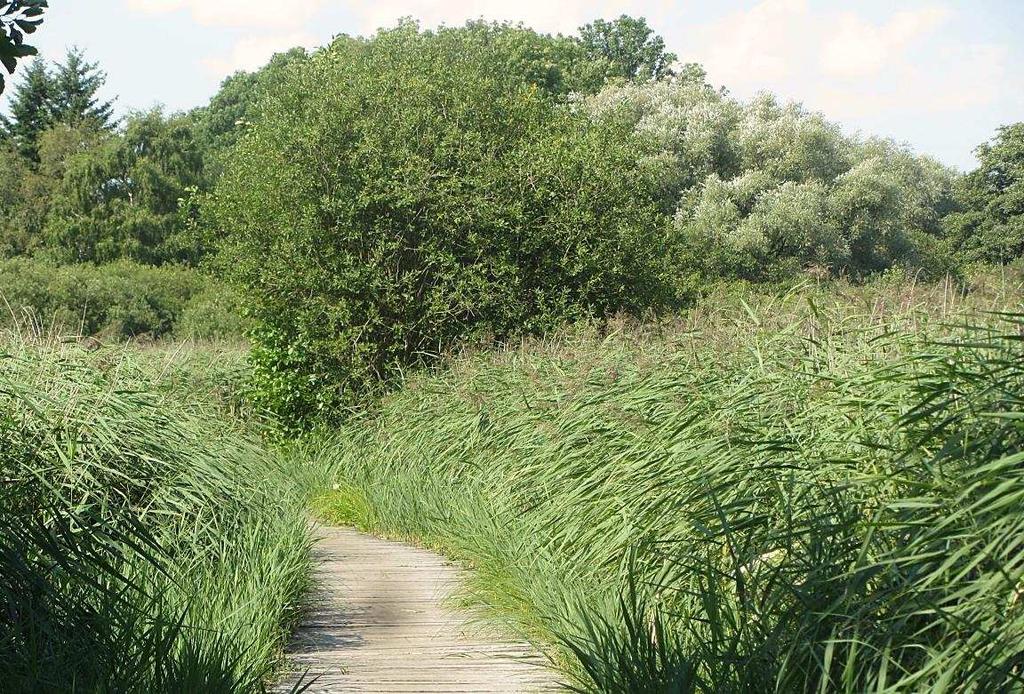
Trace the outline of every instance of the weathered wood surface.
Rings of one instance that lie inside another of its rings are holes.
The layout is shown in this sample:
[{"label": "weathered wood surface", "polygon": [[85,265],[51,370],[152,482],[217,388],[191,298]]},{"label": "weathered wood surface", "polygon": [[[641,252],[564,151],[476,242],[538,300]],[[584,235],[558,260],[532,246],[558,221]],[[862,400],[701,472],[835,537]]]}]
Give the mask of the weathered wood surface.
[{"label": "weathered wood surface", "polygon": [[308,692],[533,692],[557,690],[556,678],[544,666],[544,659],[528,644],[500,638],[467,621],[466,616],[446,603],[461,578],[459,570],[437,554],[400,543],[381,540],[351,529],[318,527],[315,579],[318,586],[312,609],[299,628],[288,651],[288,673],[278,689],[286,692],[305,670],[307,681],[315,678]]}]

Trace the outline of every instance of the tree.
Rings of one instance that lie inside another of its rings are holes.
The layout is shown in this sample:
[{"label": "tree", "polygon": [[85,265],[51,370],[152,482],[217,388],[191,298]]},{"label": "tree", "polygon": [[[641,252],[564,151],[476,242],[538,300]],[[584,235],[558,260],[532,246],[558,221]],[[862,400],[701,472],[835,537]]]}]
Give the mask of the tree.
[{"label": "tree", "polygon": [[0,188],[0,259],[30,253],[41,247],[43,240],[42,232],[47,212],[49,194],[51,190],[50,181],[36,171],[34,165],[9,144],[0,143],[0,171],[4,171],[5,183]]},{"label": "tree", "polygon": [[294,426],[331,413],[391,383],[407,369],[430,362],[465,340],[505,340],[544,330],[569,319],[644,310],[661,299],[662,219],[654,198],[654,183],[639,165],[645,149],[617,119],[590,120],[577,109],[567,109],[521,74],[506,69],[509,56],[469,28],[422,32],[409,22],[363,43],[347,43],[315,55],[264,101],[260,116],[236,148],[213,195],[211,227],[228,231],[224,263],[246,292],[248,309],[258,323],[253,335],[256,390],[261,402]]},{"label": "tree", "polygon": [[34,59],[15,86],[10,103],[10,118],[1,116],[4,134],[12,140],[15,148],[23,156],[34,161],[38,160],[37,147],[38,138],[54,121],[52,106],[53,96],[53,79],[42,59]]},{"label": "tree", "polygon": [[100,128],[109,129],[114,126],[112,102],[99,100],[98,93],[106,81],[106,74],[99,68],[97,63],[89,62],[78,48],[72,48],[67,52],[64,62],[57,65],[52,80],[52,97],[51,109],[54,121],[76,126],[87,121]]},{"label": "tree", "polygon": [[464,27],[444,28],[441,32],[450,31],[459,32],[463,40],[472,40],[490,48],[501,61],[504,69],[556,97],[560,97],[572,92],[591,93],[600,89],[604,83],[608,66],[604,58],[594,60],[576,38],[559,35],[543,34],[519,24],[487,22],[480,20],[468,22]]},{"label": "tree", "polygon": [[962,178],[959,188],[961,211],[951,214],[946,220],[952,244],[962,257],[968,260],[1004,263],[1024,256],[1024,121],[999,128],[997,136],[990,142],[982,144],[976,151],[980,166]]},{"label": "tree", "polygon": [[193,110],[189,116],[194,125],[196,139],[204,154],[206,174],[215,179],[219,176],[224,156],[235,144],[248,126],[258,118],[259,103],[266,93],[279,86],[291,69],[306,60],[308,56],[304,48],[298,47],[285,52],[275,54],[266,65],[252,72],[239,71],[226,78],[208,104]]},{"label": "tree", "polygon": [[[48,5],[47,0],[0,0],[0,63],[12,76],[19,59],[37,54],[36,48],[24,42],[25,35],[34,33],[42,21],[42,16]],[[0,75],[0,94],[4,91],[6,82],[1,72]]]},{"label": "tree", "polygon": [[673,75],[672,67],[677,55],[666,52],[664,39],[653,32],[644,18],[635,18],[623,15],[611,22],[599,19],[580,28],[579,41],[592,59],[608,61],[608,77],[619,77],[629,81],[641,81],[654,80]]},{"label": "tree", "polygon": [[41,59],[34,59],[15,88],[10,107],[11,117],[3,119],[3,128],[6,135],[11,138],[21,155],[38,162],[38,139],[42,133],[56,123],[64,123],[74,126],[86,124],[93,128],[112,129],[114,125],[112,117],[112,103],[99,100],[97,93],[105,81],[105,75],[95,63],[89,63],[77,48],[68,52],[64,62],[51,71]]},{"label": "tree", "polygon": [[182,237],[183,227],[179,213],[179,203],[202,179],[202,156],[186,118],[179,116],[167,118],[158,110],[130,116],[122,134],[113,135],[97,127],[94,121],[57,125],[48,144],[55,151],[71,152],[63,160],[61,178],[53,193],[46,231],[50,252],[63,262],[104,262],[124,258],[152,264],[174,261],[191,262],[197,259],[188,241]]}]

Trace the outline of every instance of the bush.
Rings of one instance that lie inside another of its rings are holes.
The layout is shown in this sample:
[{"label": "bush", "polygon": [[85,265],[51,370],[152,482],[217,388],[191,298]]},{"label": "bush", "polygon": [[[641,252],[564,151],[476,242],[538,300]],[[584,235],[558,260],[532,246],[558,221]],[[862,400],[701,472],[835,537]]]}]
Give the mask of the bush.
[{"label": "bush", "polygon": [[[0,261],[0,297],[7,308],[0,316],[0,325],[31,323],[40,329],[82,335],[97,335],[108,338],[157,337],[171,333],[179,317],[188,317],[187,333],[200,337],[223,336],[241,327],[240,320],[230,314],[230,296],[211,279],[192,269],[171,266],[155,267],[124,261],[98,266],[87,264],[62,266],[40,259],[20,257]],[[199,312],[209,310],[215,304],[218,314],[202,321]],[[212,329],[214,319],[223,329]]]},{"label": "bush", "polygon": [[213,281],[208,281],[203,289],[191,296],[173,324],[174,337],[198,340],[221,340],[242,338],[251,329],[251,324],[242,314],[241,298],[232,287]]},{"label": "bush", "polygon": [[253,355],[257,382],[267,405],[290,423],[303,422],[378,389],[411,366],[428,363],[451,346],[472,339],[506,340],[543,330],[568,319],[621,311],[639,312],[661,300],[661,257],[664,246],[651,169],[638,165],[644,149],[619,119],[586,119],[508,67],[508,59],[475,28],[421,32],[407,23],[365,42],[342,41],[300,66],[263,105],[262,114],[232,157],[212,201],[213,222],[228,234],[225,256],[245,291],[247,307],[256,321]]},{"label": "bush", "polygon": [[673,234],[675,282],[685,296],[724,276],[765,282],[812,268],[861,277],[894,266],[922,269],[936,275],[950,269],[941,248],[944,233],[942,218],[953,209],[953,173],[938,163],[885,140],[846,137],[837,126],[795,104],[781,105],[768,94],[743,104],[710,87],[698,72],[678,81],[609,87],[584,102],[591,113],[615,113],[633,123],[636,131],[651,138],[661,150],[653,157],[667,165],[662,179],[665,197],[676,209]]}]

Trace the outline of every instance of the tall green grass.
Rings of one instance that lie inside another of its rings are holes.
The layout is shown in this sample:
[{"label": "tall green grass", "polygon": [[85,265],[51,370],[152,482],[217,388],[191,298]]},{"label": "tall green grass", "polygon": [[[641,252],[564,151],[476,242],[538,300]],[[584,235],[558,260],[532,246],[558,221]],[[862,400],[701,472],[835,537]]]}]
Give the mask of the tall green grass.
[{"label": "tall green grass", "polygon": [[110,348],[86,355],[79,347],[5,334],[0,355],[0,689],[16,692],[218,692],[263,691],[279,658],[281,646],[309,582],[309,541],[302,494],[286,456],[265,449],[257,435],[226,415],[196,384],[217,379],[216,375],[186,379],[167,361],[154,360],[151,353]]},{"label": "tall green grass", "polygon": [[799,290],[780,297],[715,296],[673,322],[644,326],[607,325],[493,354],[469,355],[433,375],[415,378],[374,412],[310,448],[334,489],[320,503],[325,516],[389,535],[416,538],[471,563],[471,598],[545,647],[578,691],[630,692],[871,691],[1016,691],[1024,689],[1024,324],[1019,286],[1001,283],[966,296],[949,284],[926,288],[891,281],[865,289]]}]

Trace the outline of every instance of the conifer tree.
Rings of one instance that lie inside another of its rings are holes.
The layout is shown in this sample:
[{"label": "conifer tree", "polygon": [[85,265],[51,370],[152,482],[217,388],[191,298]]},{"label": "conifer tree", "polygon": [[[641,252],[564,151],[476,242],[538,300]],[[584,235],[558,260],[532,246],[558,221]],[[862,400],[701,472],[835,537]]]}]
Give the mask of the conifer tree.
[{"label": "conifer tree", "polygon": [[11,117],[1,117],[5,137],[11,139],[15,148],[25,157],[38,162],[37,146],[39,135],[54,123],[52,104],[54,86],[52,77],[41,59],[36,59],[31,62],[14,88],[9,108]]},{"label": "conifer tree", "polygon": [[99,100],[98,93],[106,81],[106,73],[100,70],[97,63],[89,62],[79,48],[72,48],[68,52],[63,63],[57,65],[53,76],[52,107],[54,121],[76,126],[88,122],[97,128],[112,129],[115,125],[112,102]]}]

